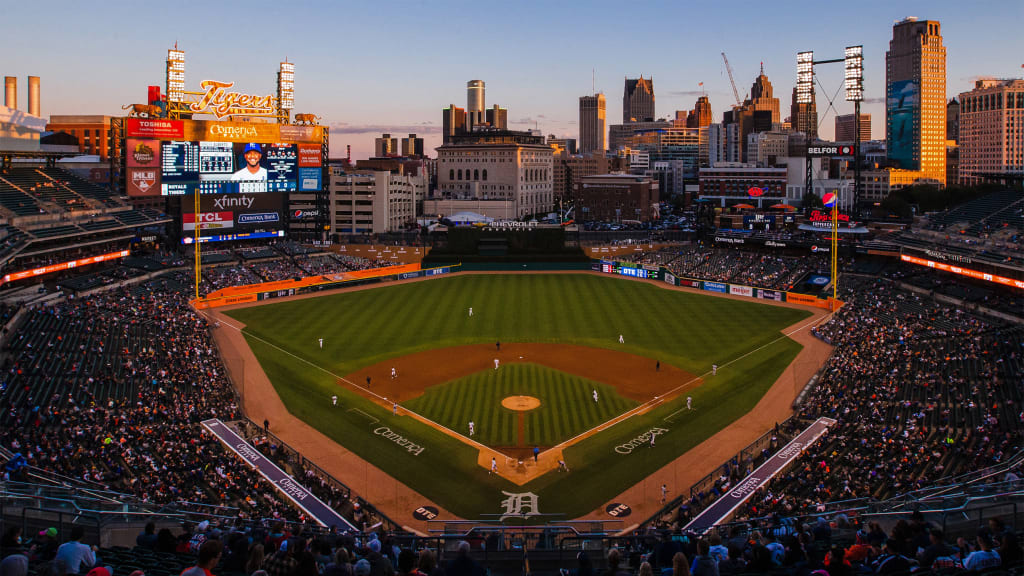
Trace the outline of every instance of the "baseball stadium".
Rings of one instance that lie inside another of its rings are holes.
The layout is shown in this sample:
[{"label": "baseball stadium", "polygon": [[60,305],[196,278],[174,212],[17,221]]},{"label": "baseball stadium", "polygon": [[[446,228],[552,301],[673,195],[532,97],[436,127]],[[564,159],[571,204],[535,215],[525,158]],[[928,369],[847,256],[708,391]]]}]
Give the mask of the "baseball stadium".
[{"label": "baseball stadium", "polygon": [[[430,198],[429,159],[384,159],[363,168],[329,156],[330,128],[316,115],[291,110],[290,62],[280,63],[277,95],[228,93],[228,82],[204,81],[197,92],[183,88],[184,52],[168,50],[166,94],[151,86],[148,99],[110,122],[110,156],[100,179],[69,160],[80,155],[69,134],[39,129],[36,149],[24,150],[0,137],[0,294],[2,377],[0,384],[0,520],[3,530],[1,574],[174,575],[198,566],[213,574],[561,574],[628,573],[697,574],[946,574],[972,571],[969,555],[997,547],[1004,560],[991,574],[1016,573],[1024,563],[1015,523],[1024,519],[1020,466],[1024,463],[1024,194],[1012,185],[994,186],[975,198],[905,220],[843,205],[831,192],[816,209],[660,202],[646,225],[610,226],[564,209],[551,220],[547,210],[467,222],[450,213],[401,215],[398,229],[377,230],[337,215],[345,203],[379,209],[380,181],[409,183],[405,170],[421,169],[428,202],[441,209],[456,198]],[[510,135],[502,145],[536,147],[528,135]]]}]

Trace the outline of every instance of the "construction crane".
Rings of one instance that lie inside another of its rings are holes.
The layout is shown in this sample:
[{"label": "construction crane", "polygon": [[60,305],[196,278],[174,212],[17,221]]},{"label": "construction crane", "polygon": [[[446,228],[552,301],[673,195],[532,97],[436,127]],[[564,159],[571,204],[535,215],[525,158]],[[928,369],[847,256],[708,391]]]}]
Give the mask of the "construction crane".
[{"label": "construction crane", "polygon": [[721,55],[724,61],[727,70],[737,106],[742,105],[737,88],[735,82],[734,78],[733,71],[725,53],[721,51]]}]

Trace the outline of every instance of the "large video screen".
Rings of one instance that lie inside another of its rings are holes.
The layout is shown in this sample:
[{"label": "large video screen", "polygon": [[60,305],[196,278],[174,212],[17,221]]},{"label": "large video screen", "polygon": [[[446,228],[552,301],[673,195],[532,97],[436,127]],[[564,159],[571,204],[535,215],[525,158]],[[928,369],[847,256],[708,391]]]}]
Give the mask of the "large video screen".
[{"label": "large video screen", "polygon": [[194,211],[194,205],[187,201],[182,203],[182,243],[194,243],[197,225],[200,233],[200,242],[209,242],[283,236],[286,211],[284,194],[273,192],[263,193],[238,192],[234,193],[200,194],[200,211],[198,218]]},{"label": "large video screen", "polygon": [[129,118],[126,127],[126,183],[129,196],[190,195],[196,192],[203,194],[315,191],[321,189],[322,152],[321,141],[323,135],[321,127],[267,124],[166,120],[144,120]]}]

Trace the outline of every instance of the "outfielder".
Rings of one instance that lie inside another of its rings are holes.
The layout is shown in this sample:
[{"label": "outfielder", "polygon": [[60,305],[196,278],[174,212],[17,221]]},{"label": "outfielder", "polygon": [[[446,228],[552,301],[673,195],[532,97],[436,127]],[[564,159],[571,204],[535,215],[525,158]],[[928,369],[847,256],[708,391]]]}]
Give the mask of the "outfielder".
[{"label": "outfielder", "polygon": [[593,399],[595,403],[598,403],[598,393],[596,389],[593,389],[592,393]]},{"label": "outfielder", "polygon": [[337,403],[338,399],[337,395],[332,395],[331,400],[332,400],[332,404],[333,406],[337,406]]},{"label": "outfielder", "polygon": [[468,317],[472,317],[473,315],[473,308],[471,307],[469,307],[468,312]]},{"label": "outfielder", "polygon": [[687,410],[691,410],[692,408],[692,397],[688,396],[686,402],[687,406]]},{"label": "outfielder", "polygon": [[322,351],[323,345],[323,338],[319,338],[318,340],[319,344],[319,347]]},{"label": "outfielder", "polygon": [[717,375],[717,371],[718,367],[717,364],[713,364],[712,367],[712,374],[713,376]]}]

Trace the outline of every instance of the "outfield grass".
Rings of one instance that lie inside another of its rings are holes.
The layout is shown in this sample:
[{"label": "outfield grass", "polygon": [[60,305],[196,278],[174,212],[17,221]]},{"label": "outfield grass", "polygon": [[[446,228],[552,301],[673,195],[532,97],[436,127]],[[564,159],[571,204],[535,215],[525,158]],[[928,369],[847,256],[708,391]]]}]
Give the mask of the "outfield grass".
[{"label": "outfield grass", "polygon": [[[614,387],[533,363],[507,363],[498,370],[485,370],[426,390],[424,394],[401,404],[425,417],[464,435],[468,435],[468,422],[473,421],[475,426],[474,440],[489,446],[517,446],[518,413],[501,405],[501,400],[509,396],[527,395],[541,400],[540,407],[524,413],[524,446],[554,446],[634,408],[638,403],[620,396]],[[594,402],[591,395],[594,390],[598,390],[599,402]]]},{"label": "outfield grass", "polygon": [[[565,275],[465,275],[235,310],[227,314],[247,324],[245,337],[289,410],[349,449],[458,515],[470,518],[498,512],[503,490],[518,492],[531,490],[541,496],[541,510],[576,517],[588,512],[750,411],[801,348],[789,338],[780,338],[779,330],[811,315],[808,311],[670,290],[629,279],[569,274]],[[717,376],[691,394],[697,409],[669,424],[663,419],[685,405],[679,398],[584,440],[565,452],[572,474],[548,474],[520,488],[478,467],[476,450],[410,418],[404,418],[336,385],[336,377],[384,360],[417,351],[493,341],[556,342],[616,349],[653,358],[698,375],[707,372],[713,363],[721,366]],[[373,416],[425,448],[418,457],[372,433],[373,427],[353,410]],[[655,426],[670,428],[654,448],[622,456],[613,448]],[[332,408],[326,398],[338,393],[341,406]],[[617,344],[618,334],[625,335],[625,346]],[[474,318],[467,318],[468,307],[474,307]],[[322,353],[316,342],[325,339]]]}]

